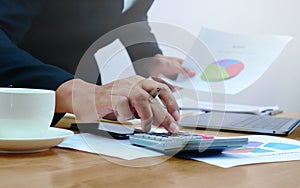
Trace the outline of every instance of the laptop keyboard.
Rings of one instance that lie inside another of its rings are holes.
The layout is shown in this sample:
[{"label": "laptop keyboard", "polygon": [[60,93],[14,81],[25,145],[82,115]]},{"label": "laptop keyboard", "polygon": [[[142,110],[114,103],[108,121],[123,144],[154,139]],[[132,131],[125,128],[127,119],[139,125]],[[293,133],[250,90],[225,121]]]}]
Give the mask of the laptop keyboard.
[{"label": "laptop keyboard", "polygon": [[236,126],[241,127],[253,128],[272,129],[277,130],[284,126],[284,125],[290,121],[290,119],[284,118],[275,118],[263,116],[253,116],[239,122],[236,122],[232,123],[233,128],[234,127]]},{"label": "laptop keyboard", "polygon": [[270,116],[262,116],[258,115],[246,114],[215,112],[210,112],[212,113],[207,113],[196,116],[192,116],[182,119],[178,124],[187,127],[191,126],[192,127],[208,128],[221,129],[231,129],[236,131],[241,130],[241,131],[246,130],[251,131],[251,130],[255,132],[261,130],[269,130],[268,133],[274,132],[279,130],[284,127],[285,132],[290,128],[292,129],[299,123],[299,119],[291,118],[285,118]]}]

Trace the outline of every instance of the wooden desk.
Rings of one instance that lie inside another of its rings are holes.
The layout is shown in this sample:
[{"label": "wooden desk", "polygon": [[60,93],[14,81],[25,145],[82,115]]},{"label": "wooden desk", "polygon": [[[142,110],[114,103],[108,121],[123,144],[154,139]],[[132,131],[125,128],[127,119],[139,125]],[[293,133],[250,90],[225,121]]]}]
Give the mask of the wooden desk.
[{"label": "wooden desk", "polygon": [[[264,187],[280,188],[284,187],[293,188],[300,187],[300,161],[260,164],[242,166],[225,169],[192,160],[186,160],[175,158],[171,158],[158,164],[144,167],[130,167],[117,164],[117,162],[124,163],[124,161],[113,158],[72,150],[57,148],[52,148],[46,152],[31,154],[0,154],[0,187],[89,187],[157,187],[155,188],[200,187],[210,188],[217,187],[243,188]],[[148,164],[152,162],[163,161],[165,157],[157,157],[130,161],[130,164]],[[288,137],[300,140],[300,128],[298,128]],[[58,124],[62,126],[69,123],[67,120],[63,120]],[[290,116],[300,117],[298,115],[288,114]],[[233,133],[221,133],[228,135]],[[115,163],[110,161],[115,159]]]}]

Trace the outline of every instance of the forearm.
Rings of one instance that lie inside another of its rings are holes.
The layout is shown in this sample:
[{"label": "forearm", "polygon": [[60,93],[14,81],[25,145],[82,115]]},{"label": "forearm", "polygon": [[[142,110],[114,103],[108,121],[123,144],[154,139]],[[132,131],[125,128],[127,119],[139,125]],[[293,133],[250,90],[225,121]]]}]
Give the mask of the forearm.
[{"label": "forearm", "polygon": [[80,80],[74,79],[73,79],[65,82],[58,87],[56,91],[56,101],[55,112],[60,113],[66,113],[66,112],[70,113],[74,113],[73,110],[72,100],[73,92],[73,87],[75,83],[73,82],[80,82]]},{"label": "forearm", "polygon": [[150,27],[148,21],[147,13],[151,6],[154,0],[143,0],[141,1],[137,1],[132,8],[125,12],[121,19],[120,24],[122,32],[120,39],[126,48],[131,59],[134,63],[134,67],[138,75],[145,77],[149,76],[147,65],[149,63],[139,63],[139,60],[155,56],[157,54],[163,54],[159,47],[156,39],[152,32]]}]

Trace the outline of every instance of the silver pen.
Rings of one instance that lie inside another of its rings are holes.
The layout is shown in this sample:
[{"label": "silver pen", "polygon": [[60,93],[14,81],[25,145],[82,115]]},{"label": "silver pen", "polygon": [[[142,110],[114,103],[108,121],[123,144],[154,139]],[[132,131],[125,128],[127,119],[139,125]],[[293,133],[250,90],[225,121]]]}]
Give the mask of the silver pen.
[{"label": "silver pen", "polygon": [[162,89],[163,88],[158,87],[154,89],[150,92],[151,99],[150,97],[150,101],[151,100],[155,99],[160,93]]}]

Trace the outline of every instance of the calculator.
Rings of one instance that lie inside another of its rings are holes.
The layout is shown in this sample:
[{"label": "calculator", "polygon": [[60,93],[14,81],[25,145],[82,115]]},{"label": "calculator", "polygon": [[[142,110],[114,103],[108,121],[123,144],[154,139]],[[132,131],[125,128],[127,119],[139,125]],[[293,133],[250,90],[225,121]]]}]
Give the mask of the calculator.
[{"label": "calculator", "polygon": [[169,155],[183,157],[194,157],[207,155],[218,154],[227,149],[237,148],[248,144],[248,138],[236,137],[216,137],[208,135],[186,132],[180,132],[177,134],[163,133],[150,132],[146,133],[140,133],[134,134],[129,136],[130,143],[134,145],[139,146],[157,151]]}]

